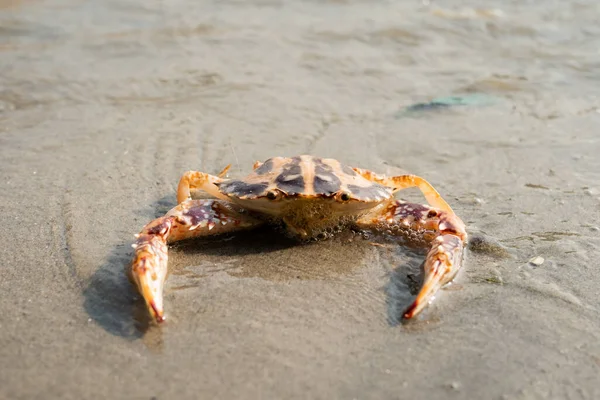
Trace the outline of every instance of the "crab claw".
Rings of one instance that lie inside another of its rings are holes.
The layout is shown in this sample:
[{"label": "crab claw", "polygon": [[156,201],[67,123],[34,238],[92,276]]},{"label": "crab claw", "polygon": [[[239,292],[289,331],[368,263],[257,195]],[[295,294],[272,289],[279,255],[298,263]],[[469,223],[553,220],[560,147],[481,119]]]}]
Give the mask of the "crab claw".
[{"label": "crab claw", "polygon": [[150,314],[158,323],[163,322],[165,319],[163,308],[163,286],[165,281],[167,269],[167,246],[163,236],[145,235],[141,235],[138,239],[134,246],[136,250],[134,259],[131,268],[131,278],[136,285],[145,302]]},{"label": "crab claw", "polygon": [[421,312],[427,305],[433,301],[438,290],[453,279],[460,268],[464,244],[461,238],[452,234],[444,234],[439,236],[434,240],[433,245],[426,258],[424,269],[425,276],[423,285],[416,298],[412,304],[405,311],[403,316],[406,320],[412,318]]}]

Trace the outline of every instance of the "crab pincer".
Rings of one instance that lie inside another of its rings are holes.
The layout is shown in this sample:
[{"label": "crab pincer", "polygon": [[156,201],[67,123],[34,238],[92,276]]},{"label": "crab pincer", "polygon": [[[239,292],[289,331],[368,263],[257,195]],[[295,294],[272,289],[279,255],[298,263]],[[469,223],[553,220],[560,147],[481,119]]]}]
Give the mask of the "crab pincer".
[{"label": "crab pincer", "polygon": [[261,222],[250,217],[242,216],[231,206],[224,204],[222,200],[207,199],[203,200],[187,200],[170,210],[166,215],[155,220],[146,225],[136,237],[137,241],[131,246],[135,249],[134,257],[129,270],[129,275],[145,302],[150,315],[159,323],[166,319],[163,307],[163,289],[168,270],[168,244],[181,240],[236,231],[256,226]]},{"label": "crab pincer", "polygon": [[173,221],[173,217],[164,217],[148,224],[137,237],[136,241],[132,246],[135,250],[135,256],[130,269],[129,274],[131,279],[136,285],[145,302],[151,316],[158,322],[163,322],[165,318],[163,308],[163,287],[167,274],[168,256],[167,240],[172,226]]},{"label": "crab pincer", "polygon": [[[438,222],[438,234],[432,242],[430,250],[428,252],[424,265],[424,281],[422,287],[413,303],[404,311],[403,318],[409,319],[420,313],[428,304],[432,302],[439,289],[453,280],[461,267],[463,258],[463,253],[467,237],[464,225],[460,219],[454,215],[451,215],[452,223],[448,222]],[[448,218],[447,214],[442,216]]]}]

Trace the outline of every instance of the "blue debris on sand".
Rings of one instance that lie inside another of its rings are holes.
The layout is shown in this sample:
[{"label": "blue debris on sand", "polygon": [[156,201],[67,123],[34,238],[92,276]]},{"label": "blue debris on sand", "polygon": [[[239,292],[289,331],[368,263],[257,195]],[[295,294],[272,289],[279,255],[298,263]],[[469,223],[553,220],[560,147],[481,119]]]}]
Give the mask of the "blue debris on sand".
[{"label": "blue debris on sand", "polygon": [[497,100],[493,97],[485,94],[468,94],[464,95],[456,95],[436,98],[428,102],[413,104],[396,113],[396,118],[418,114],[423,112],[436,111],[458,106],[483,106],[493,104]]}]

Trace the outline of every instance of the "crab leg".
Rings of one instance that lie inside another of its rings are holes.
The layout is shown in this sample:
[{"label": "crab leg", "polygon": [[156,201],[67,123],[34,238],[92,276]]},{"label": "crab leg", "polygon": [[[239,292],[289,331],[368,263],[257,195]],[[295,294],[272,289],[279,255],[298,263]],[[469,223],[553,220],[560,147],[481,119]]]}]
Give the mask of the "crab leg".
[{"label": "crab leg", "polygon": [[215,176],[197,171],[188,171],[183,174],[178,185],[177,194],[177,200],[178,204],[190,199],[191,199],[190,189],[199,189],[204,191],[214,197],[224,200],[228,200],[228,197],[221,193],[215,183],[219,183],[223,181],[222,177],[226,174],[230,166],[229,164],[218,176]]},{"label": "crab leg", "polygon": [[413,237],[415,232],[419,234],[421,239],[430,246],[424,265],[424,281],[422,287],[413,303],[404,312],[403,317],[408,320],[420,313],[434,298],[437,291],[444,285],[452,281],[462,265],[463,250],[466,245],[467,237],[464,223],[453,213],[423,205],[408,203],[402,201],[394,200],[383,208],[362,217],[357,223],[360,228],[384,228],[401,235]]},{"label": "crab leg", "polygon": [[373,182],[376,182],[388,187],[394,188],[394,192],[404,189],[414,187],[418,187],[430,205],[437,208],[453,214],[452,208],[448,204],[431,184],[423,178],[415,175],[403,175],[392,177],[386,177],[378,175],[370,171],[358,168],[352,168],[361,176]]},{"label": "crab leg", "polygon": [[146,304],[151,315],[160,323],[165,319],[163,309],[163,286],[167,275],[168,255],[168,244],[180,240],[235,231],[257,227],[261,222],[238,212],[228,203],[218,200],[206,199],[185,201],[172,209],[164,216],[156,219],[146,225],[137,236],[136,242],[132,245],[135,250],[134,259],[128,272],[131,280],[135,283]]}]

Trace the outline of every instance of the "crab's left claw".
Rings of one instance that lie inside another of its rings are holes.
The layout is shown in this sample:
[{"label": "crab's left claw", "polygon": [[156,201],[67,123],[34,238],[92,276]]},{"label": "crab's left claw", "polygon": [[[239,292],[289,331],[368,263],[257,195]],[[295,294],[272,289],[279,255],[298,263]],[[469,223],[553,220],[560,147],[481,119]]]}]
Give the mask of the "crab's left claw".
[{"label": "crab's left claw", "polygon": [[156,234],[153,235],[141,234],[134,245],[135,249],[135,256],[130,271],[131,278],[136,285],[145,302],[151,316],[159,323],[165,320],[163,308],[163,287],[167,273],[167,245],[164,235]]},{"label": "crab's left claw", "polygon": [[462,238],[453,233],[451,234],[444,234],[437,236],[433,243],[431,248],[427,255],[424,267],[424,281],[422,287],[413,303],[407,308],[403,315],[404,319],[409,319],[420,313],[434,298],[439,289],[454,279],[461,265],[464,243]]},{"label": "crab's left claw", "polygon": [[128,271],[129,276],[143,298],[151,316],[159,323],[165,320],[163,308],[163,287],[167,276],[168,266],[168,244],[182,240],[249,229],[259,226],[264,222],[238,212],[228,203],[214,199],[205,199],[201,200],[188,200],[171,209],[167,214],[152,221],[142,228],[141,232],[136,236],[137,240],[133,245],[135,252],[132,264]]}]

